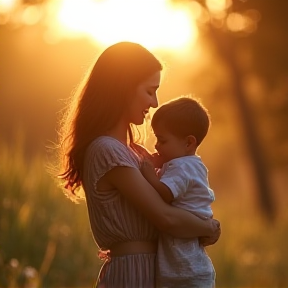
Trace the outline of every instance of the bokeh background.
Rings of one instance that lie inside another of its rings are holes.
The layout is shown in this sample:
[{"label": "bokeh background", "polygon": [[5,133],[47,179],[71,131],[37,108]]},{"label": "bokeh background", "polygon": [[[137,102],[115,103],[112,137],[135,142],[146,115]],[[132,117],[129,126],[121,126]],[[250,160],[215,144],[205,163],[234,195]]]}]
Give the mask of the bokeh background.
[{"label": "bokeh background", "polygon": [[[288,40],[288,1],[238,0],[208,0],[204,1],[178,0],[137,1],[118,0],[0,0],[0,212],[0,287],[91,287],[95,281],[101,264],[97,257],[97,249],[90,232],[85,203],[74,204],[66,198],[49,173],[49,166],[54,152],[51,148],[57,141],[57,127],[67,99],[71,96],[86,72],[104,48],[118,41],[127,40],[138,42],[150,49],[167,64],[158,95],[160,104],[175,97],[188,94],[198,97],[209,110],[212,118],[212,126],[206,139],[198,151],[209,169],[210,183],[216,194],[216,201],[213,205],[215,217],[221,221],[222,235],[218,242],[207,249],[217,272],[217,287],[288,287],[288,214],[287,210],[288,164]],[[153,135],[147,130],[147,147],[153,151]]]}]

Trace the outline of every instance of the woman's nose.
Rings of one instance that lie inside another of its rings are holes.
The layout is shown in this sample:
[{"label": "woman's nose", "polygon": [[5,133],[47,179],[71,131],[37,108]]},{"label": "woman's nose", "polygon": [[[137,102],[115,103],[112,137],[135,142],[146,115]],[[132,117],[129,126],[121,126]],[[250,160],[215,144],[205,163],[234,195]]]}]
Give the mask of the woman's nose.
[{"label": "woman's nose", "polygon": [[157,96],[156,96],[152,98],[150,105],[152,108],[157,108],[158,106],[158,101]]}]

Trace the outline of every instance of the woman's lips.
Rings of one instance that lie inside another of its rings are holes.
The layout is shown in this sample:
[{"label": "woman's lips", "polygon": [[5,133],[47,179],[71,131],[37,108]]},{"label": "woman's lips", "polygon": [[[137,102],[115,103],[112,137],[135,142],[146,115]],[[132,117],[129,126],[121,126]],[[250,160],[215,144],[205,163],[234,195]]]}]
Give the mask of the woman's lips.
[{"label": "woman's lips", "polygon": [[147,109],[142,112],[145,119],[145,120],[150,121],[150,118],[149,109]]},{"label": "woman's lips", "polygon": [[142,112],[144,116],[149,113],[149,109],[146,109]]}]

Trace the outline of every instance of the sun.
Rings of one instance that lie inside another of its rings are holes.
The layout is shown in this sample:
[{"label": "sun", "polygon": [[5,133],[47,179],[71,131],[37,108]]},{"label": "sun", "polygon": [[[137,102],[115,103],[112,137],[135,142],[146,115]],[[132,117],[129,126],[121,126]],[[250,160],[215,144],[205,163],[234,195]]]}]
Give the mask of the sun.
[{"label": "sun", "polygon": [[196,42],[198,35],[198,29],[193,17],[187,7],[173,4],[167,0],[96,0],[56,0],[50,2],[51,14],[52,19],[48,22],[53,23],[53,32],[64,37],[71,37],[86,36],[99,44],[105,45],[109,45],[119,41],[133,41],[144,45],[149,48],[155,48],[178,49],[192,45]]}]

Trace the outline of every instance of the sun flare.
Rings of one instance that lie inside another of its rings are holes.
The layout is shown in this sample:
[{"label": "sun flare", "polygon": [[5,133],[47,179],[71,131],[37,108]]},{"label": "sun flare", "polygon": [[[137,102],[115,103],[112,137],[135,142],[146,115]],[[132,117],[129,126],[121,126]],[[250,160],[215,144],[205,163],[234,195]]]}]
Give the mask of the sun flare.
[{"label": "sun flare", "polygon": [[19,1],[17,0],[0,0],[0,13],[3,14],[1,13],[6,13],[11,11],[15,8]]},{"label": "sun flare", "polygon": [[99,44],[109,45],[118,41],[134,41],[142,44],[149,48],[156,48],[177,49],[194,44],[197,39],[198,34],[198,30],[190,11],[183,6],[172,4],[167,0],[156,0],[152,1],[142,0],[80,0],[57,0],[50,2],[50,8],[54,19],[52,32],[65,37],[87,36]]}]

